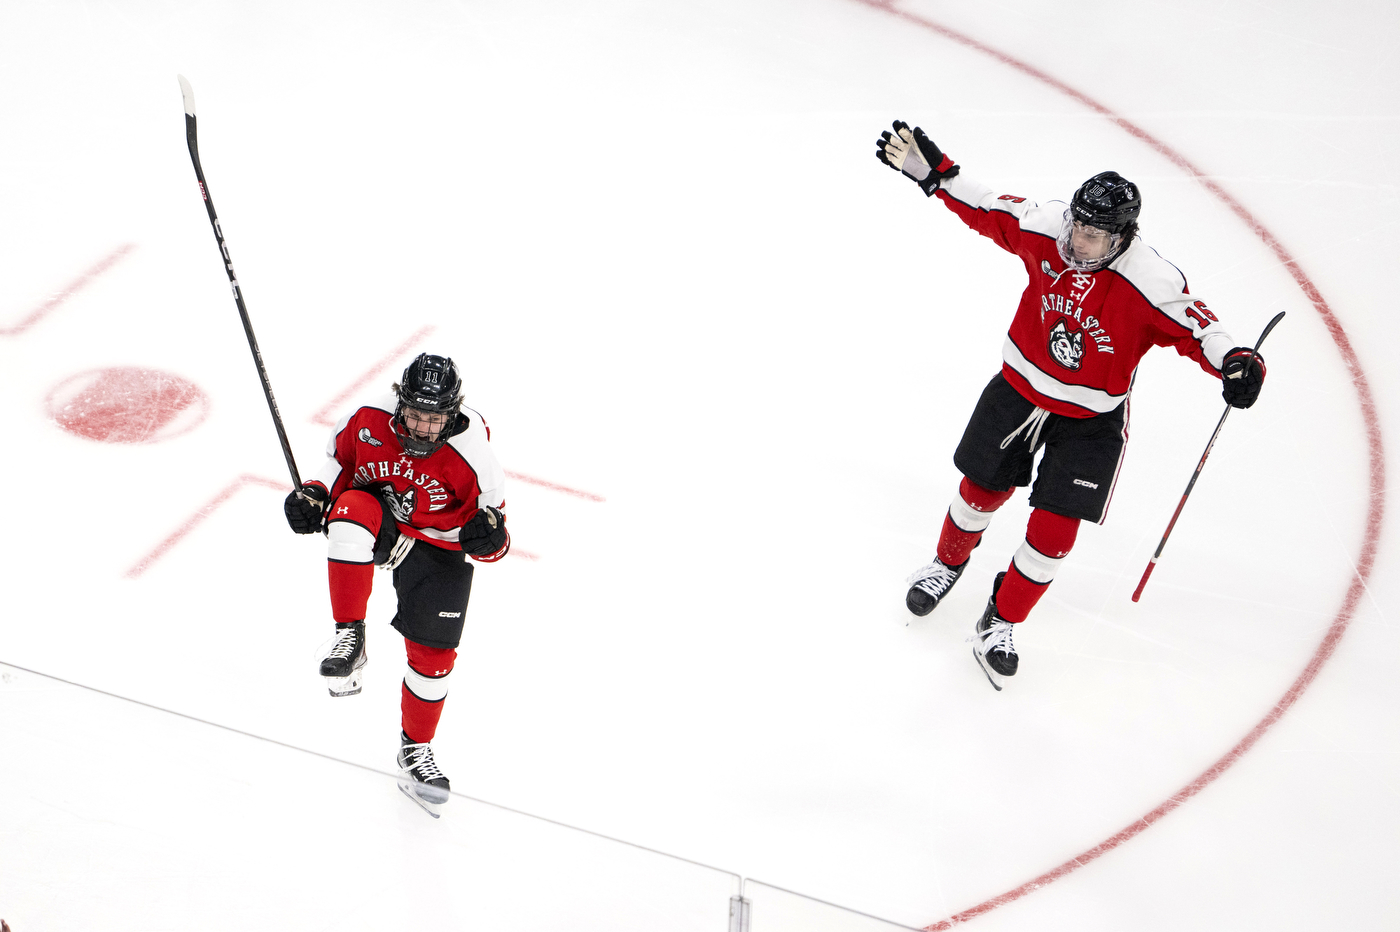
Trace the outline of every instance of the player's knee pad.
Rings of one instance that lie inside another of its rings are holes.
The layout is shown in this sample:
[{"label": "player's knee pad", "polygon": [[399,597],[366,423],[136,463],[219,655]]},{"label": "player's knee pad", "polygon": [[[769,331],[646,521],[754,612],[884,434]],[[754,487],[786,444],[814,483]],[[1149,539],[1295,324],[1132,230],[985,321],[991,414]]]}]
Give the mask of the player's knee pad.
[{"label": "player's knee pad", "polygon": [[415,697],[427,702],[439,702],[445,698],[450,674],[455,664],[456,650],[449,648],[432,648],[406,640],[408,666],[403,683]]},{"label": "player's knee pad", "polygon": [[328,548],[328,558],[331,562],[373,565],[375,536],[360,525],[347,521],[333,522],[327,526]]},{"label": "player's knee pad", "polygon": [[337,562],[364,564],[374,563],[378,539],[385,524],[385,509],[379,497],[361,489],[351,489],[341,494],[331,506],[327,524],[328,558]]}]

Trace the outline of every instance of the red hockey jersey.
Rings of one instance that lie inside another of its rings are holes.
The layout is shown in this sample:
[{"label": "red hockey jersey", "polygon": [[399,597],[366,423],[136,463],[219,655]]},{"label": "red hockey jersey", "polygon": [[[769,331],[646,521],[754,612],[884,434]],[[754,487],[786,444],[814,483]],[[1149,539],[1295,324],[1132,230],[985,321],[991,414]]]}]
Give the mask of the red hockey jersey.
[{"label": "red hockey jersey", "polygon": [[1044,206],[1017,195],[999,194],[961,174],[943,182],[936,196],[965,223],[1023,261],[1030,277],[1003,346],[1003,375],[1027,400],[1056,414],[1084,418],[1112,411],[1127,398],[1139,360],[1153,346],[1171,346],[1218,377],[1225,354],[1236,345],[1209,308],[1190,294],[1183,273],[1136,237],[1107,267],[1091,273],[1068,269],[1056,248],[1067,205],[1053,200]]},{"label": "red hockey jersey", "polygon": [[[365,488],[385,498],[394,514],[400,532],[444,549],[460,550],[459,535],[462,526],[484,505],[504,510],[504,473],[489,445],[489,429],[478,411],[463,407],[453,436],[429,457],[411,457],[405,453],[390,425],[397,398],[390,394],[374,404],[362,406],[336,424],[327,447],[328,460],[312,481],[329,490],[332,500],[348,488]],[[474,558],[488,563],[505,554],[505,547],[498,554]]]}]

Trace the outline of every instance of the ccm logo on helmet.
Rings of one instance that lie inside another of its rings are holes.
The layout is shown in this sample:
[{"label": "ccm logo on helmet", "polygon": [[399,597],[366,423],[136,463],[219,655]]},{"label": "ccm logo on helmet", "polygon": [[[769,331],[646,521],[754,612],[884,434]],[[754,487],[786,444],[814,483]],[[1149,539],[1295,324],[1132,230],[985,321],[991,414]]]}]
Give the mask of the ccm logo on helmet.
[{"label": "ccm logo on helmet", "polygon": [[439,612],[439,617],[452,618],[458,618],[462,616],[462,612]]}]

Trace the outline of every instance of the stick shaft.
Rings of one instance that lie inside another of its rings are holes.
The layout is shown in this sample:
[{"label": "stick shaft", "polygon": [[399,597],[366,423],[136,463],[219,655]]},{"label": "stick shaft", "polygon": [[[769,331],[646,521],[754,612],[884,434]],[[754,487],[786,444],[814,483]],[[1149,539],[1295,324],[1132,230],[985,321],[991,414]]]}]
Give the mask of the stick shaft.
[{"label": "stick shaft", "polygon": [[258,345],[243,296],[208,188],[198,153],[196,121],[192,91],[187,81],[181,76],[180,81],[185,107],[187,144],[202,197],[230,283],[233,295],[256,367],[265,397],[292,480],[294,489],[300,489],[302,484],[291,448]]},{"label": "stick shaft", "polygon": [[[1197,465],[1160,541],[1143,574],[1132,596],[1132,601],[1138,601],[1165,547],[1167,541],[1199,477],[1231,410],[1231,406],[1227,405]],[[1264,340],[1286,314],[1280,311],[1267,325],[1256,342],[1254,349],[1255,354]],[[1254,361],[1252,358],[1246,362],[1246,376]]]},{"label": "stick shaft", "polygon": [[1198,479],[1218,437],[1231,409],[1228,404],[1202,455],[1158,545],[1146,568],[1140,581],[1132,596],[1132,601],[1139,601],[1142,592],[1165,547],[1167,541]]}]

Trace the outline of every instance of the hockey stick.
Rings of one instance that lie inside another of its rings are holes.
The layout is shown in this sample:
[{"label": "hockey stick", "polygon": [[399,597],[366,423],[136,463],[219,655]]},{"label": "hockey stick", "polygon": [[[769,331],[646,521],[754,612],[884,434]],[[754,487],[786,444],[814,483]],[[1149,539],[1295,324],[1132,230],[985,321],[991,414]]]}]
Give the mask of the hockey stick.
[{"label": "hockey stick", "polygon": [[198,154],[195,107],[192,87],[184,76],[178,75],[184,106],[188,148],[203,199],[226,269],[234,297],[261,382],[263,390],[295,489],[301,490],[302,484],[290,445],[260,352],[243,297],[208,189]]},{"label": "hockey stick", "polygon": [[[1232,408],[1228,403],[1216,427],[1156,550],[1145,570],[1137,587],[1132,596],[1132,601],[1138,601],[1176,523],[1196,483],[1208,457]],[[1266,326],[1254,347],[1255,354],[1264,340],[1286,314],[1280,311]],[[1253,357],[1246,364],[1242,377],[1248,375],[1253,363]]]}]

